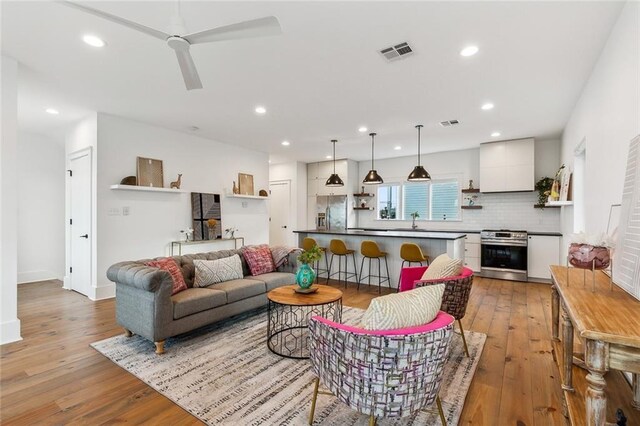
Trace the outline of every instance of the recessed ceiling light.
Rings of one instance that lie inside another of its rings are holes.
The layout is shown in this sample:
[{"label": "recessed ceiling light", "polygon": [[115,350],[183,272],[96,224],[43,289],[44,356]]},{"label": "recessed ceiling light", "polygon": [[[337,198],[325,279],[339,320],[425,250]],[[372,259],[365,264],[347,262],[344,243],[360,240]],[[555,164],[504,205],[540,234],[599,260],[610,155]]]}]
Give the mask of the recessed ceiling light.
[{"label": "recessed ceiling light", "polygon": [[289,146],[290,144],[290,142],[288,141],[285,141],[281,142],[281,145],[285,146]]},{"label": "recessed ceiling light", "polygon": [[59,111],[53,108],[47,108],[45,111],[50,114],[54,115],[58,115],[59,113]]},{"label": "recessed ceiling light", "polygon": [[259,106],[255,108],[255,112],[258,114],[265,114],[267,109],[262,106]]},{"label": "recessed ceiling light", "polygon": [[499,132],[494,132],[490,134],[492,135],[490,136],[494,137],[498,137],[502,134]]},{"label": "recessed ceiling light", "polygon": [[403,148],[400,146],[396,146],[395,145],[394,150],[400,150]]},{"label": "recessed ceiling light", "polygon": [[366,132],[368,130],[367,127],[362,126],[363,127],[361,127],[357,130],[360,132]]},{"label": "recessed ceiling light", "polygon": [[324,158],[328,159],[332,159],[332,156],[330,155],[328,155]]},{"label": "recessed ceiling light", "polygon": [[480,49],[476,46],[472,45],[464,48],[460,51],[460,55],[466,57],[472,56],[476,54],[479,50]]},{"label": "recessed ceiling light", "polygon": [[87,44],[93,47],[103,47],[106,45],[105,41],[98,37],[94,35],[90,35],[88,34],[83,36],[83,41]]},{"label": "recessed ceiling light", "polygon": [[486,103],[481,106],[482,111],[483,110],[490,110],[494,108],[494,104],[492,103]]}]

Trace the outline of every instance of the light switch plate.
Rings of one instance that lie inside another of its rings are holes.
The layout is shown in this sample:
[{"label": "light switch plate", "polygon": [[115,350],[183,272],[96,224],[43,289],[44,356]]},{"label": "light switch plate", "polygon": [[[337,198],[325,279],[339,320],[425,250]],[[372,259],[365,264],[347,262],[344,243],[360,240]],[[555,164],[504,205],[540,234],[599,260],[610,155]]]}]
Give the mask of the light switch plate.
[{"label": "light switch plate", "polygon": [[123,206],[122,208],[122,212],[123,216],[127,216],[130,215],[130,207],[128,206]]},{"label": "light switch plate", "polygon": [[121,213],[119,208],[109,208],[108,211],[108,216],[119,216]]}]

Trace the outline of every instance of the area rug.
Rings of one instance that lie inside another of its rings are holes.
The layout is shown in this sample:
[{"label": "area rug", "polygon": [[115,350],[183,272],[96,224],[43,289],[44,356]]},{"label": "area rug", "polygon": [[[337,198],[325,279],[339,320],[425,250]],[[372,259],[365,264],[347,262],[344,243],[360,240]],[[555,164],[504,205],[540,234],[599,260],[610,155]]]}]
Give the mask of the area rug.
[{"label": "area rug", "polygon": [[[127,338],[119,336],[93,343],[92,347],[204,422],[210,425],[307,425],[310,407],[313,375],[310,361],[287,359],[271,353],[266,346],[266,310],[254,312],[203,328],[191,333],[167,340],[164,355],[155,355],[153,343],[138,336]],[[464,353],[461,337],[457,334],[453,335],[450,359],[446,365],[440,395],[448,425],[457,425],[465,399],[486,339],[485,334],[467,331],[465,333],[471,357],[467,358]],[[358,413],[340,402],[333,396],[319,395],[314,425],[368,425],[368,417]],[[421,412],[411,417],[395,420],[380,420],[378,425],[422,425],[441,424],[434,404],[433,413]],[[343,311],[343,321],[354,324],[363,315],[363,310],[345,307]]]}]

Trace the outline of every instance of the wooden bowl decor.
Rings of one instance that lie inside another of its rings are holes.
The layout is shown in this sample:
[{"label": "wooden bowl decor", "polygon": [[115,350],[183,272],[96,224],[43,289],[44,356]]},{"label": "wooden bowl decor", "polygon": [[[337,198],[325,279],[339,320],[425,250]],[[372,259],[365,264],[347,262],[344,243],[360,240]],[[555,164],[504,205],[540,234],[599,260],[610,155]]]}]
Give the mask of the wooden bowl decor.
[{"label": "wooden bowl decor", "polygon": [[599,246],[595,246],[588,244],[573,243],[569,245],[568,263],[577,268],[599,270],[608,268],[611,264],[610,249],[607,247]]},{"label": "wooden bowl decor", "polygon": [[268,197],[268,192],[266,190],[262,189],[259,192],[259,196],[266,197]]}]

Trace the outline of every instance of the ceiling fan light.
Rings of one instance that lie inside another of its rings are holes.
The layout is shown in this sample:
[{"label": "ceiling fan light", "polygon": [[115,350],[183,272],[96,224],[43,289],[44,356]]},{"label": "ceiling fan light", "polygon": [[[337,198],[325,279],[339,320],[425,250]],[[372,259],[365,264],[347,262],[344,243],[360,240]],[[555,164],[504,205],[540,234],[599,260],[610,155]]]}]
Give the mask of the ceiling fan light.
[{"label": "ceiling fan light", "polygon": [[363,184],[370,184],[368,185],[380,184],[384,183],[383,178],[378,174],[376,170],[370,170],[368,174],[364,177]]},{"label": "ceiling fan light", "polygon": [[333,173],[327,180],[325,184],[325,186],[334,187],[339,187],[344,186],[344,183],[342,179],[335,173]]},{"label": "ceiling fan light", "polygon": [[429,174],[423,166],[419,165],[415,166],[413,170],[408,177],[407,180],[412,182],[417,181],[427,181],[431,180],[431,178]]}]

